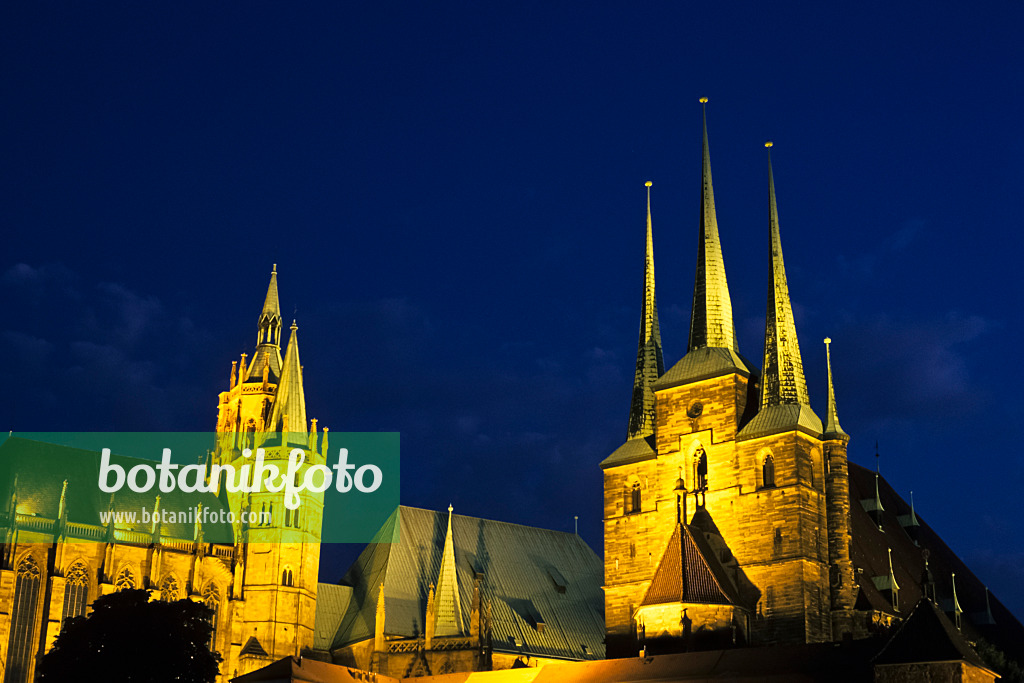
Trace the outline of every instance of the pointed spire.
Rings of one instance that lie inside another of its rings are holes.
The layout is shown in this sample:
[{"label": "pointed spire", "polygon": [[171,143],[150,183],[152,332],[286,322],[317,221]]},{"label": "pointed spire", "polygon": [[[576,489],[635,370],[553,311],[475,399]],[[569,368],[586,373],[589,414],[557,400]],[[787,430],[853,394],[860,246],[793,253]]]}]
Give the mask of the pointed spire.
[{"label": "pointed spire", "polygon": [[[781,244],[774,182],[769,151],[769,209],[771,289],[768,296],[761,399],[761,408],[776,405],[809,405],[809,401],[789,295]],[[772,143],[767,141],[766,146],[770,150]]]},{"label": "pointed spire", "polygon": [[297,337],[297,323],[293,321],[280,379],[267,431],[274,432],[287,430],[301,434],[300,444],[309,439],[306,435],[307,426],[303,383]]},{"label": "pointed spire", "polygon": [[849,439],[849,437],[842,429],[838,421],[834,388],[830,357],[830,349],[831,339],[827,337],[823,340],[826,347],[827,375],[827,383],[828,403],[827,407],[825,428],[823,436],[828,439],[842,438]]},{"label": "pointed spire", "polygon": [[258,322],[257,350],[253,356],[253,360],[246,374],[244,361],[239,376],[249,381],[261,381],[264,373],[264,368],[268,368],[269,381],[274,384],[279,377],[281,362],[280,348],[282,321],[280,310],[277,279],[276,264],[274,264],[264,304]]},{"label": "pointed spire", "polygon": [[464,634],[456,567],[452,531],[452,517],[453,507],[449,505],[448,510],[449,514],[445,541],[435,597],[435,608],[436,612],[434,634],[438,636],[452,636]]},{"label": "pointed spire", "polygon": [[647,436],[654,433],[654,397],[653,384],[664,372],[664,365],[655,291],[654,258],[650,196],[651,181],[647,181],[647,212],[643,299],[635,377],[628,428],[628,439]]},{"label": "pointed spire", "polygon": [[[688,352],[703,347],[727,348],[738,352],[731,305],[719,236],[712,182],[705,105],[703,113],[702,188],[700,219],[700,233],[698,247],[698,255],[688,347]],[[708,98],[700,98],[702,105],[706,104]]]}]

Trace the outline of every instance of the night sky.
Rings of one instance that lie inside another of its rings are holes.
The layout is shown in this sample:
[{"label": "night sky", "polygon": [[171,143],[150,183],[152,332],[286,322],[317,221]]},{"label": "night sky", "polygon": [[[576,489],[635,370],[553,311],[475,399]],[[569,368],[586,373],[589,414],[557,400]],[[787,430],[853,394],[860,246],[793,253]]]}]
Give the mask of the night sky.
[{"label": "night sky", "polygon": [[[763,143],[771,138],[783,246],[812,406],[824,418],[825,366],[822,338],[830,335],[839,412],[854,461],[873,468],[876,439],[883,473],[1005,603],[1024,617],[1024,460],[1021,456],[1022,375],[1021,190],[1024,185],[1023,3],[998,0],[988,3],[678,3],[184,3],[6,2],[0,10],[0,197],[2,222],[0,350],[6,371],[0,426],[15,430],[212,430],[232,361],[255,346],[257,320],[272,264],[277,263],[284,316],[298,319],[308,412],[334,431],[400,431],[404,504],[572,531],[575,514],[584,540],[601,553],[601,461],[625,439],[642,294],[645,181],[651,179],[658,294],[667,368],[685,352],[700,214],[700,96],[706,96],[719,226],[742,353],[760,366],[768,273],[767,160]],[[322,580],[338,580],[357,547],[326,548]]]}]

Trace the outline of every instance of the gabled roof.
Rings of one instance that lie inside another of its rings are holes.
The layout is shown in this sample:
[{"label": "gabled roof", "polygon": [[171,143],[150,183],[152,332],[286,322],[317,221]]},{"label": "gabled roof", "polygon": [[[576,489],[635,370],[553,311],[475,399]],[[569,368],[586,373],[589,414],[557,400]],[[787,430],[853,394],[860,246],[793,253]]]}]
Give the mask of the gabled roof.
[{"label": "gabled roof", "polygon": [[601,462],[602,469],[643,461],[656,458],[655,441],[653,434],[652,436],[632,438],[627,441]]},{"label": "gabled roof", "polygon": [[654,383],[655,392],[661,390],[689,383],[730,374],[734,372],[746,377],[752,374],[752,367],[749,362],[731,348],[701,347],[690,351]]},{"label": "gabled roof", "polygon": [[[490,602],[492,611],[492,643],[494,651],[564,659],[594,659],[604,657],[603,568],[601,560],[578,535],[459,515],[452,515],[452,533],[463,623],[469,624],[475,575],[481,575],[481,602]],[[428,587],[438,579],[447,524],[446,513],[400,506],[351,568],[342,583],[352,587],[353,595],[333,642],[333,649],[374,638],[377,596],[383,582],[385,594],[385,636],[423,637]]]},{"label": "gabled roof", "polygon": [[789,431],[801,431],[818,438],[822,433],[823,427],[820,419],[808,405],[800,404],[781,404],[762,407],[752,419],[738,431],[736,438],[740,440],[762,437]]},{"label": "gabled roof", "polygon": [[877,657],[873,661],[877,665],[928,662],[957,661],[961,660],[983,668],[988,668],[971,647],[961,633],[952,623],[930,600],[922,599],[893,635]]},{"label": "gabled roof", "polygon": [[677,524],[641,605],[643,606],[670,603],[713,604],[738,606],[740,602],[736,590],[721,564],[699,530],[691,530],[689,525]]}]

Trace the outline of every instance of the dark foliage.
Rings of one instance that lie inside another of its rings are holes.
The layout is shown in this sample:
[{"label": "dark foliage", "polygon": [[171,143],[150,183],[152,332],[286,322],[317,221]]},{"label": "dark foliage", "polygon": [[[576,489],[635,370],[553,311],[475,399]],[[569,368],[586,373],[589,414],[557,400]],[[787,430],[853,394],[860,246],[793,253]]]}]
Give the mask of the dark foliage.
[{"label": "dark foliage", "polygon": [[125,590],[96,599],[90,616],[69,619],[53,647],[43,658],[38,679],[47,683],[90,679],[103,680],[112,683],[214,683],[221,657],[207,649],[212,627],[209,621],[212,612],[202,604],[188,600],[173,602],[150,601],[147,590]]}]

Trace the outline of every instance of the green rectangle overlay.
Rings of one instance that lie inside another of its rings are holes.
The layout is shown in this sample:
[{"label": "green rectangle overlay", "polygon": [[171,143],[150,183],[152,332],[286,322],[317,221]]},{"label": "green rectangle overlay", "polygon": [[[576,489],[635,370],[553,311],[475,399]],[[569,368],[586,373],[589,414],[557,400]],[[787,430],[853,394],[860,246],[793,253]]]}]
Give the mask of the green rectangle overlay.
[{"label": "green rectangle overlay", "polygon": [[19,543],[117,543],[190,547],[252,543],[369,543],[400,504],[399,434],[395,432],[303,433],[209,432],[36,432],[5,435],[0,441],[0,533]]}]

